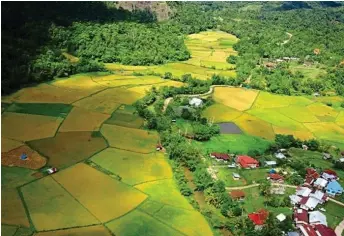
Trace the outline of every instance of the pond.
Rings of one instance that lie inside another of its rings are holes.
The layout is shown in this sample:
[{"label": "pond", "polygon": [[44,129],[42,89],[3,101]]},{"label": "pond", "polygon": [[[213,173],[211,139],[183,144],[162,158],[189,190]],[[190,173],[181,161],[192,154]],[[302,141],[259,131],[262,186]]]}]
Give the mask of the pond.
[{"label": "pond", "polygon": [[218,124],[220,127],[220,133],[223,134],[240,134],[244,133],[242,131],[235,123],[231,122],[227,122],[225,123],[218,123]]}]

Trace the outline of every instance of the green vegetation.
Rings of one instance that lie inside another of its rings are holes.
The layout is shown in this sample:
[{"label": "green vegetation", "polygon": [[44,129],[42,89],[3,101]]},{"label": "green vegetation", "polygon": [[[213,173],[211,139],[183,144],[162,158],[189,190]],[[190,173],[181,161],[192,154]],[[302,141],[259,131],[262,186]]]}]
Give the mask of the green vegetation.
[{"label": "green vegetation", "polygon": [[7,109],[8,112],[25,113],[30,114],[41,115],[65,118],[68,114],[72,108],[72,105],[62,104],[55,103],[57,104],[39,103],[12,103]]},{"label": "green vegetation", "polygon": [[122,105],[113,113],[109,119],[104,122],[106,124],[110,124],[128,127],[129,128],[140,128],[143,124],[143,119],[136,114],[135,113],[135,108],[131,106],[123,105]]}]

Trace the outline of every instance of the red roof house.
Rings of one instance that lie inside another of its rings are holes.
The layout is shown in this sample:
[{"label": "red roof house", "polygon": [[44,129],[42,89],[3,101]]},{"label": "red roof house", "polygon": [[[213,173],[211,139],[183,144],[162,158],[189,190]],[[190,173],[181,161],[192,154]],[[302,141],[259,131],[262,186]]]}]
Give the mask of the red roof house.
[{"label": "red roof house", "polygon": [[314,226],[315,230],[317,231],[318,235],[325,236],[336,236],[336,234],[334,230],[333,229],[321,224],[317,224],[315,225]]},{"label": "red roof house", "polygon": [[315,230],[309,225],[305,224],[306,225],[300,225],[298,226],[300,230],[304,236],[318,236]]},{"label": "red roof house", "polygon": [[241,155],[243,156],[238,156],[237,160],[237,164],[238,162],[242,168],[255,168],[259,167],[259,162],[253,158],[249,156]]},{"label": "red roof house", "polygon": [[316,171],[316,170],[312,168],[308,168],[306,169],[307,175],[306,173],[306,178],[311,178],[316,179],[320,177],[320,176]]},{"label": "red roof house", "polygon": [[271,181],[276,182],[283,182],[284,179],[283,176],[282,176],[278,174],[269,174],[269,177]]},{"label": "red roof house", "polygon": [[269,213],[267,210],[262,209],[258,211],[250,214],[248,214],[248,216],[255,225],[263,225],[268,217]]},{"label": "red roof house", "polygon": [[235,200],[241,200],[245,198],[245,192],[241,190],[232,190],[230,193],[231,198]]},{"label": "red roof house", "polygon": [[308,216],[308,212],[306,210],[302,209],[295,209],[294,212],[294,220],[296,225],[301,224],[308,224],[309,221]]},{"label": "red roof house", "polygon": [[223,153],[214,152],[210,154],[211,157],[222,160],[229,160],[230,158],[230,156],[228,154],[224,153]]}]

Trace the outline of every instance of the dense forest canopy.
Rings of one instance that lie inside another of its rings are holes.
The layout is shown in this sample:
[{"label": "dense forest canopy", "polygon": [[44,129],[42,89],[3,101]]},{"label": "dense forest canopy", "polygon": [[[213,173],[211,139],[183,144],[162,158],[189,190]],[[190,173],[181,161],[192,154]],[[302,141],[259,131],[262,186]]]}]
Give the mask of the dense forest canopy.
[{"label": "dense forest canopy", "polygon": [[[231,63],[236,62],[238,82],[244,82],[250,77],[250,86],[256,88],[284,94],[295,94],[328,91],[332,90],[338,94],[344,95],[344,68],[340,63],[344,61],[344,7],[336,2],[218,2],[169,2],[170,18],[158,22],[155,12],[142,8],[130,11],[118,8],[114,2],[2,2],[2,93],[8,93],[25,85],[82,72],[105,70],[102,63],[115,62],[132,65],[152,65],[189,59],[190,53],[183,42],[186,35],[210,29],[218,29],[234,34],[241,39],[234,47],[239,53],[238,57],[227,59]],[[302,74],[291,72],[288,63],[279,65],[273,71],[262,67],[264,61],[272,61],[282,57],[296,57],[300,59],[298,63],[313,63],[324,69],[325,73],[314,78],[304,78]],[[62,53],[67,53],[80,59],[76,62],[71,62]]]}]

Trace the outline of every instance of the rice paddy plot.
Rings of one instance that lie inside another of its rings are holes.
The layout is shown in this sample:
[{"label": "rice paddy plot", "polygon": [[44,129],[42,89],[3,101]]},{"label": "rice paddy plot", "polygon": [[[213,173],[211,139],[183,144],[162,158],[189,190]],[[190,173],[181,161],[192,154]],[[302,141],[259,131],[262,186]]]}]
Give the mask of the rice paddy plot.
[{"label": "rice paddy plot", "polygon": [[[45,165],[47,161],[47,160],[38,153],[26,145],[24,145],[10,151],[1,153],[1,164],[5,166],[13,166],[27,168],[35,170],[39,169]],[[26,154],[26,159],[22,159],[22,154]]]},{"label": "rice paddy plot", "polygon": [[58,79],[51,82],[50,83],[51,85],[63,88],[69,89],[82,90],[87,91],[91,94],[104,89],[107,88],[106,86],[99,84],[93,80],[94,75],[90,74],[91,75],[85,74],[77,74],[67,78]]},{"label": "rice paddy plot", "polygon": [[57,133],[55,137],[37,140],[29,142],[29,146],[36,150],[40,153],[48,158],[48,163],[46,164],[59,168],[61,168],[69,166],[86,159],[98,152],[107,147],[107,144],[105,140],[99,132],[65,132],[61,133]]},{"label": "rice paddy plot", "polygon": [[249,114],[245,113],[242,114],[242,115],[237,118],[233,120],[241,129],[243,131],[247,134],[261,137],[265,138],[269,140],[273,140],[275,136],[274,130],[272,128],[271,124],[263,120]]},{"label": "rice paddy plot", "polygon": [[11,167],[1,166],[1,186],[3,189],[6,188],[15,188],[27,183],[35,179],[35,177],[31,175],[35,173],[35,171],[28,169],[16,167]]},{"label": "rice paddy plot", "polygon": [[305,123],[305,125],[317,138],[336,142],[343,143],[344,143],[344,138],[343,140],[344,134],[344,128],[342,128],[334,123],[330,122],[320,122],[316,123]]},{"label": "rice paddy plot", "polygon": [[2,102],[1,105],[1,113],[5,111],[11,104],[11,103]]},{"label": "rice paddy plot", "polygon": [[149,85],[137,86],[129,88],[127,89],[130,91],[142,94],[144,94],[144,95],[154,87],[157,89],[159,89],[166,86],[167,87],[171,86],[172,87],[181,87],[186,84],[176,81],[172,81],[168,80],[167,82],[159,83],[160,84]]},{"label": "rice paddy plot", "polygon": [[26,227],[30,227],[30,226],[23,204],[21,198],[19,197],[18,190],[14,188],[8,189],[10,188],[5,188],[7,189],[2,189],[1,200],[1,222],[7,224],[14,225],[18,225]]},{"label": "rice paddy plot", "polygon": [[139,191],[126,185],[99,171],[83,163],[79,163],[69,168],[59,172],[52,177],[59,183],[85,207],[102,222],[106,222],[110,220],[121,216],[127,213],[133,209],[146,199],[147,196]]},{"label": "rice paddy plot", "polygon": [[149,182],[137,185],[134,187],[136,188],[150,196],[150,199],[154,201],[160,202],[164,204],[170,205],[186,209],[193,209],[192,207],[184,196],[182,196],[176,185],[172,179],[169,179],[165,180],[159,180],[151,182]]},{"label": "rice paddy plot", "polygon": [[[200,66],[208,68],[210,68],[218,70],[231,70],[235,68],[233,65],[226,62],[210,61],[209,62],[207,57],[207,60],[201,60],[200,62]],[[210,57],[209,59],[211,59]]]},{"label": "rice paddy plot", "polygon": [[72,108],[72,106],[67,104],[57,103],[52,104],[46,103],[13,103],[8,107],[7,111],[9,112],[20,113],[37,115],[41,115],[48,116],[65,118],[68,114]]},{"label": "rice paddy plot", "polygon": [[81,90],[61,88],[44,83],[34,87],[24,88],[15,93],[8,96],[2,97],[2,101],[6,101],[22,103],[60,103],[69,104],[86,96],[90,95],[94,91],[85,90]]},{"label": "rice paddy plot", "polygon": [[340,109],[342,108],[341,105],[344,101],[344,98],[340,96],[320,96],[318,97],[313,97],[309,98],[316,102],[320,102],[326,105],[327,104],[332,104],[332,107],[336,109]]},{"label": "rice paddy plot", "polygon": [[242,112],[239,111],[224,105],[220,103],[216,103],[208,107],[204,110],[202,112],[202,116],[215,123],[232,121],[242,115]]},{"label": "rice paddy plot", "polygon": [[136,109],[132,106],[126,105],[121,105],[111,116],[110,118],[105,121],[105,124],[110,124],[132,128],[140,128],[143,124],[144,120],[137,114],[135,114]]},{"label": "rice paddy plot", "polygon": [[13,236],[17,230],[18,227],[17,226],[5,225],[2,224],[1,227],[1,235],[4,236]]},{"label": "rice paddy plot", "polygon": [[309,111],[315,115],[320,121],[325,122],[333,122],[335,121],[338,114],[338,112],[334,109],[328,106],[321,103],[313,103],[307,107]]},{"label": "rice paddy plot", "polygon": [[275,109],[269,108],[271,109],[252,109],[246,112],[257,117],[273,125],[292,130],[305,130],[304,126],[300,123],[280,113]]},{"label": "rice paddy plot", "polygon": [[282,114],[290,118],[299,122],[319,122],[319,119],[312,113],[307,109],[305,107],[299,106],[287,106],[289,107],[278,108],[277,110]]},{"label": "rice paddy plot", "polygon": [[135,210],[124,216],[119,219],[113,220],[105,225],[116,235],[140,235],[147,236],[160,235],[162,234],[168,236],[174,236],[183,235],[176,230],[157,220],[151,216],[145,213],[138,210]]},{"label": "rice paddy plot", "polygon": [[214,92],[213,97],[215,101],[222,104],[235,109],[242,111],[249,109],[252,105],[258,93],[257,91],[241,89],[242,88],[240,88],[216,87],[218,88],[214,88]]},{"label": "rice paddy plot", "polygon": [[275,134],[292,135],[296,138],[298,138],[302,140],[307,140],[315,138],[311,131],[305,130],[292,130],[275,126],[273,126],[273,131],[274,129]]},{"label": "rice paddy plot", "polygon": [[2,114],[1,128],[2,126],[2,136],[8,138],[23,141],[27,141],[37,139],[45,138],[54,136],[56,131],[63,119],[58,117],[45,116],[39,115],[24,114],[18,113],[6,112]]},{"label": "rice paddy plot", "polygon": [[107,170],[120,176],[122,181],[128,184],[133,185],[145,182],[159,179],[172,178],[172,171],[168,163],[165,159],[164,155],[161,153],[143,154],[126,151],[112,148],[108,148],[92,157],[91,160],[98,165],[103,168]]},{"label": "rice paddy plot", "polygon": [[34,234],[34,236],[95,236],[93,235],[100,236],[111,236],[110,232],[104,226],[100,225],[97,225],[93,226],[83,227],[67,229],[53,231],[41,232]]},{"label": "rice paddy plot", "polygon": [[118,71],[122,70],[125,71],[142,71],[147,69],[149,67],[145,66],[136,66],[124,65],[117,63],[105,63],[105,68],[109,70]]},{"label": "rice paddy plot", "polygon": [[149,198],[143,202],[143,203],[139,205],[137,209],[139,209],[150,215],[153,215],[157,212],[164,206],[164,204],[159,202],[150,200],[150,198]]},{"label": "rice paddy plot", "polygon": [[22,142],[21,142],[14,140],[3,137],[1,137],[1,152],[7,152],[23,145],[25,144]]},{"label": "rice paddy plot", "polygon": [[95,112],[81,108],[75,106],[66,118],[59,129],[59,132],[80,131],[98,131],[103,122],[110,117],[109,115]]},{"label": "rice paddy plot", "polygon": [[341,111],[337,117],[336,120],[336,124],[344,128],[344,111]]},{"label": "rice paddy plot", "polygon": [[31,228],[19,227],[14,236],[32,236],[33,234],[33,230]]},{"label": "rice paddy plot", "polygon": [[257,109],[268,108],[285,107],[290,105],[290,100],[289,102],[288,96],[271,94],[271,93],[261,91],[258,96],[253,106],[251,107]]},{"label": "rice paddy plot", "polygon": [[155,146],[158,140],[158,136],[156,132],[152,131],[143,130],[124,127],[119,126],[115,125],[104,124],[101,129],[101,133],[102,133],[109,143],[110,147],[115,147],[121,149],[142,153],[149,153],[155,151]]},{"label": "rice paddy plot", "polygon": [[129,86],[146,85],[153,84],[157,84],[165,82],[161,77],[157,76],[148,76],[144,75],[146,76],[127,76],[130,77],[135,77],[126,79],[125,78],[121,79],[117,79],[115,78],[111,79],[110,80],[111,76],[106,76],[110,78],[108,78],[104,77],[102,80],[96,79],[97,83],[108,87],[112,87]]},{"label": "rice paddy plot", "polygon": [[197,235],[201,236],[209,235],[213,235],[210,227],[204,217],[198,211],[194,210],[185,210],[166,205],[159,211],[153,216],[174,228],[182,232],[187,235]]},{"label": "rice paddy plot", "polygon": [[[92,215],[86,209],[55,181],[49,176],[48,176],[29,184],[21,188],[22,193],[34,226],[38,231],[51,230],[62,228],[66,228],[90,225],[99,223],[99,221]],[[70,180],[74,179],[77,176],[73,176]]]},{"label": "rice paddy plot", "polygon": [[255,150],[259,151],[263,153],[269,146],[271,142],[261,138],[253,136],[241,134],[222,134],[212,138],[207,142],[201,142],[193,141],[192,144],[196,147],[200,149],[203,153],[218,152],[228,153],[247,154],[251,150]]}]

